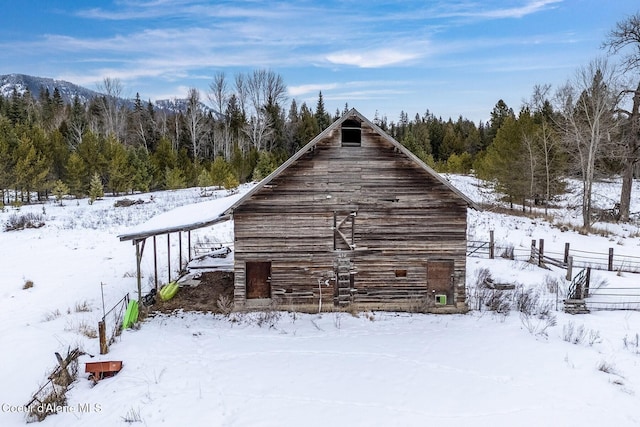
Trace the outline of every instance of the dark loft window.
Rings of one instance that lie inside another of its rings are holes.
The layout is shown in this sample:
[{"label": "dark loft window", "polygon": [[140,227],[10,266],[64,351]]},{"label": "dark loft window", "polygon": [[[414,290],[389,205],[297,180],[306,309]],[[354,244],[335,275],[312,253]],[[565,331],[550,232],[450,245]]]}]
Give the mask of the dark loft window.
[{"label": "dark loft window", "polygon": [[346,119],[342,124],[342,147],[361,147],[361,125],[359,121],[351,119]]},{"label": "dark loft window", "polygon": [[396,269],[395,272],[395,276],[398,277],[407,277],[407,270],[405,269]]}]

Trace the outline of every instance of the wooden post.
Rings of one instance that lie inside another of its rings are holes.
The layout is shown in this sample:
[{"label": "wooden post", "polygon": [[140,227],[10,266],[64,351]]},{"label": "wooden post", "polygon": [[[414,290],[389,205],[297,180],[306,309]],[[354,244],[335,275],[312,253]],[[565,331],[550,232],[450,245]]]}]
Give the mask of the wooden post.
[{"label": "wooden post", "polygon": [[583,298],[585,298],[589,296],[590,279],[591,273],[591,267],[587,267],[586,274],[585,284],[583,292]]},{"label": "wooden post", "polygon": [[179,242],[179,271],[182,271],[182,231],[180,231],[178,232]]},{"label": "wooden post", "polygon": [[188,261],[190,261],[192,260],[191,251],[191,230],[188,230],[187,234],[188,242]]},{"label": "wooden post", "polygon": [[106,336],[106,328],[104,320],[98,322],[99,344],[100,350],[100,354],[107,354],[108,352],[108,348]]},{"label": "wooden post", "polygon": [[495,253],[494,230],[490,230],[489,233],[489,239],[490,237],[489,246],[489,259],[494,259]]},{"label": "wooden post", "polygon": [[59,353],[55,352],[56,357],[60,368],[60,374],[57,379],[60,381],[55,383],[57,384],[66,387],[70,385],[73,381],[73,379],[71,375],[67,369],[68,363],[69,365],[70,360],[63,359]]},{"label": "wooden post", "polygon": [[536,241],[534,238],[531,243],[531,250],[529,263],[535,263],[536,257]]},{"label": "wooden post", "polygon": [[336,250],[337,246],[336,238],[337,222],[336,213],[334,210],[333,217],[333,250]]},{"label": "wooden post", "polygon": [[614,250],[613,248],[609,248],[608,265],[608,271],[613,271],[613,264]]},{"label": "wooden post", "polygon": [[153,242],[154,262],[154,278],[156,292],[158,289],[158,277],[157,256],[156,235],[154,235],[153,238]]},{"label": "wooden post", "polygon": [[570,247],[570,243],[566,242],[568,243],[565,243],[564,257],[563,262],[568,265]]},{"label": "wooden post", "polygon": [[168,275],[168,283],[171,282],[171,278],[170,261],[170,233],[167,233],[167,255]]},{"label": "wooden post", "polygon": [[[136,257],[137,279],[138,301],[141,301],[142,297],[141,284],[141,263],[143,247],[141,251],[140,244],[140,240],[136,240],[135,242],[136,250]],[[144,248],[144,239],[142,242]]]},{"label": "wooden post", "polygon": [[538,265],[539,267],[543,267],[544,265],[544,239],[539,239],[539,252]]},{"label": "wooden post", "polygon": [[568,259],[567,265],[567,269],[566,280],[572,280],[572,276],[573,260],[573,256],[569,256]]}]

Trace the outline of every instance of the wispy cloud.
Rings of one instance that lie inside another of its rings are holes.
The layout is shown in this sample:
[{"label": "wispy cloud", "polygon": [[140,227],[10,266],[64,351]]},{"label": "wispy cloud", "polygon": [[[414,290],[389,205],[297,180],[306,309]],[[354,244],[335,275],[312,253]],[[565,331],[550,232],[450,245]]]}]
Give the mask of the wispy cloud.
[{"label": "wispy cloud", "polygon": [[396,49],[388,49],[385,48],[381,49],[344,51],[329,54],[325,57],[327,61],[334,64],[347,65],[363,68],[376,68],[399,64],[413,60],[421,56],[419,53],[406,51],[406,52]]}]

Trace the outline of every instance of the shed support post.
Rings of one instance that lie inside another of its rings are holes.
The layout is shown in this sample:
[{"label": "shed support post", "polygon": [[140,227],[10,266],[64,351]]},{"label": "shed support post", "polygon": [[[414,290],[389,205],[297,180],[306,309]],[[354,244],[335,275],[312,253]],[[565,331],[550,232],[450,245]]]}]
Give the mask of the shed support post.
[{"label": "shed support post", "polygon": [[187,234],[188,240],[188,258],[187,256],[188,261],[190,261],[192,260],[191,251],[191,230],[188,230]]},{"label": "shed support post", "polygon": [[168,283],[171,282],[171,278],[170,259],[170,233],[167,233],[167,255],[168,275]]},{"label": "shed support post", "polygon": [[138,302],[141,303],[142,299],[141,280],[141,261],[144,250],[146,240],[135,240],[136,252],[136,257],[137,279]]},{"label": "shed support post", "polygon": [[157,256],[157,250],[156,237],[154,234],[153,239],[153,243],[154,263],[154,277],[155,289],[157,292],[158,288],[158,277]]},{"label": "shed support post", "polygon": [[180,231],[178,232],[179,244],[179,271],[182,271],[182,231]]}]

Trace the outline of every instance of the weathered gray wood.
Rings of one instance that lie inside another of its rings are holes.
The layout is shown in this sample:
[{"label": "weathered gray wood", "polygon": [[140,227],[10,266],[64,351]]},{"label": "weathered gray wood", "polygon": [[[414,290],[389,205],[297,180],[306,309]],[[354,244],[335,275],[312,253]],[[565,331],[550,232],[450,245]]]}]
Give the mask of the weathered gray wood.
[{"label": "weathered gray wood", "polygon": [[[342,148],[339,131],[317,142],[315,151],[299,158],[234,210],[235,242],[235,287],[234,296],[237,307],[242,307],[246,299],[246,262],[271,261],[271,295],[285,307],[289,304],[317,304],[321,296],[324,302],[335,295],[340,305],[346,301],[394,305],[399,300],[408,301],[428,295],[429,284],[427,266],[430,261],[451,262],[452,270],[447,302],[454,307],[465,308],[466,230],[467,202],[409,157],[363,122],[361,146]],[[336,260],[344,253],[353,265],[348,286],[336,274]],[[406,276],[396,278],[396,270],[406,270]],[[318,280],[327,280],[330,286],[318,287]]]}]

